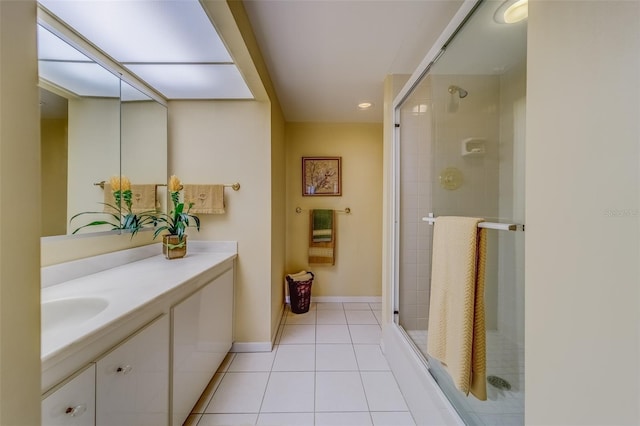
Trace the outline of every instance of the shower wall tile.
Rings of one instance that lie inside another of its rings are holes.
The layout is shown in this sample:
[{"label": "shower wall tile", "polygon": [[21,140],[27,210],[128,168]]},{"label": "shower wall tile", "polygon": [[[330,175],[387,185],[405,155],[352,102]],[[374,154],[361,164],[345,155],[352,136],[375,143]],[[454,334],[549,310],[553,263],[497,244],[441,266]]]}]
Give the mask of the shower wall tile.
[{"label": "shower wall tile", "polygon": [[416,321],[416,328],[414,329],[421,330],[428,330],[428,305],[425,312],[426,316],[427,317],[421,318],[417,318]]},{"label": "shower wall tile", "polygon": [[416,298],[417,296],[416,303],[418,305],[428,305],[429,303],[429,293],[426,291],[422,291],[418,290],[416,293]]},{"label": "shower wall tile", "polygon": [[[430,83],[428,78],[417,89],[412,96],[413,98],[401,112],[402,134],[400,156],[400,178],[402,190],[400,194],[401,211],[400,216],[400,242],[401,246],[400,281],[400,322],[406,329],[415,330],[418,325],[417,319],[426,315],[427,306],[417,304],[418,297],[417,292],[418,287],[424,293],[428,287],[428,279],[418,278],[421,273],[424,277],[424,272],[431,258],[430,251],[431,230],[421,219],[431,211],[432,186],[431,165],[433,161],[432,154],[432,140],[434,131],[431,119]],[[413,110],[416,104],[429,104],[429,109],[426,113],[418,114]]]},{"label": "shower wall tile", "polygon": [[417,303],[416,298],[417,300],[417,290],[415,286],[415,282],[411,283],[407,283],[407,288],[402,295],[401,293],[399,299],[402,304],[408,306],[415,306]]}]

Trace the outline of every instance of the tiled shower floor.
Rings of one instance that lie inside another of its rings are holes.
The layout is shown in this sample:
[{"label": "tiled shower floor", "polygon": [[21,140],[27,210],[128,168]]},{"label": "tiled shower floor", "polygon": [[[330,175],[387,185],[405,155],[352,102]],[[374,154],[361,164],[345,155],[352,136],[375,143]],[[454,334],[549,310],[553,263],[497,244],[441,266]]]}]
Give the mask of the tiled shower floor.
[{"label": "tiled shower floor", "polygon": [[381,351],[380,305],[364,303],[314,303],[308,313],[297,315],[287,311],[283,318],[274,349],[270,352],[229,354],[185,424],[202,426],[221,425],[338,425],[342,426],[389,425],[398,426],[415,424],[388,364]]},{"label": "tiled shower floor", "polygon": [[[524,424],[524,350],[495,331],[487,331],[487,376],[494,375],[507,380],[511,386],[511,390],[499,390],[487,383],[488,401],[480,401],[472,396],[464,399],[462,403],[464,410],[470,414],[476,425],[497,426],[520,426]],[[426,355],[427,331],[421,330],[412,330],[406,332],[422,352]]]}]

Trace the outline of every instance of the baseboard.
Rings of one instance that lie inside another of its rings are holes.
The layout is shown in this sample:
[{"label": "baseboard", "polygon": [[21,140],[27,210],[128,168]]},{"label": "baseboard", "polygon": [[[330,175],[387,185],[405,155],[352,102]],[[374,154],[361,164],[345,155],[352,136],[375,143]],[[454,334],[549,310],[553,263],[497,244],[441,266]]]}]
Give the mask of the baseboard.
[{"label": "baseboard", "polygon": [[313,295],[310,301],[320,303],[382,303],[382,296],[321,296],[313,297]]},{"label": "baseboard", "polygon": [[282,323],[283,318],[285,314],[285,305],[284,304],[280,306],[279,319],[272,329],[271,333],[272,347],[274,347],[276,343],[276,338],[277,340],[279,330]]},{"label": "baseboard", "polygon": [[423,360],[421,360],[404,337],[398,326],[394,324],[388,324],[383,327],[383,347],[384,353],[417,425],[440,424],[464,426],[465,424],[451,405],[429,372]]},{"label": "baseboard", "polygon": [[[311,302],[322,303],[382,303],[382,296],[312,296]],[[286,296],[285,303],[290,303],[289,296]]]},{"label": "baseboard", "polygon": [[240,353],[245,352],[269,352],[273,349],[272,342],[234,342],[230,351],[231,352],[236,352]]}]

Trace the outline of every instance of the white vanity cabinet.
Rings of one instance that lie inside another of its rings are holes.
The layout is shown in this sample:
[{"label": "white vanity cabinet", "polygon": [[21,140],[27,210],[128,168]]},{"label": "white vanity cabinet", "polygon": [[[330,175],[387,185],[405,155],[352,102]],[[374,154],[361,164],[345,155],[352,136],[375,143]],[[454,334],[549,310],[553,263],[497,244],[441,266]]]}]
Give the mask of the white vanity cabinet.
[{"label": "white vanity cabinet", "polygon": [[42,411],[42,426],[56,426],[60,425],[73,426],[91,426],[95,424],[95,364],[91,364],[75,375],[67,381],[46,395],[43,399],[41,407]]},{"label": "white vanity cabinet", "polygon": [[217,369],[232,346],[233,292],[233,269],[230,269],[172,308],[173,333],[172,338],[173,361],[172,370],[173,379],[172,392],[172,425],[182,425]]},{"label": "white vanity cabinet", "polygon": [[[190,253],[182,259],[169,261],[159,255],[148,256],[144,248],[132,249],[135,253],[105,255],[60,266],[55,265],[44,271],[45,283],[41,293],[43,303],[72,300],[82,307],[84,302],[102,299],[107,305],[99,312],[91,311],[83,321],[51,322],[44,324],[41,342],[42,366],[42,425],[153,426],[182,425],[231,347],[233,337],[234,269],[237,248],[234,242],[194,242]],[[115,266],[102,270],[90,269],[106,262]],[[139,255],[145,257],[135,261],[124,261]],[[120,255],[125,263],[116,263]]]},{"label": "white vanity cabinet", "polygon": [[169,315],[164,314],[122,343],[96,362],[96,425],[101,426],[143,425],[156,426],[167,425],[169,420]]}]

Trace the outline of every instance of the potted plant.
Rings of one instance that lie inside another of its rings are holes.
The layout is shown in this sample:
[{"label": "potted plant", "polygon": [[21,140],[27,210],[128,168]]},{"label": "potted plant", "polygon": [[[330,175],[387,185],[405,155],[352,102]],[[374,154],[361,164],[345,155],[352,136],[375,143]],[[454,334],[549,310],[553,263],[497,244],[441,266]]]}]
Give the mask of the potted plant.
[{"label": "potted plant", "polygon": [[171,259],[180,258],[185,256],[187,248],[187,236],[185,233],[187,227],[195,227],[199,232],[200,226],[200,219],[196,216],[189,213],[193,203],[189,202],[185,210],[185,203],[180,201],[180,192],[183,188],[180,180],[173,174],[168,182],[168,189],[173,205],[173,209],[169,214],[163,213],[154,216],[154,224],[158,225],[154,234],[154,239],[163,233],[163,253],[167,259]]},{"label": "potted plant", "polygon": [[132,212],[132,193],[130,180],[125,176],[113,176],[109,182],[113,196],[115,201],[115,205],[107,203],[100,203],[110,208],[111,211],[82,212],[75,215],[70,219],[70,223],[76,218],[88,214],[94,214],[105,215],[107,219],[101,220],[95,220],[74,230],[71,234],[75,234],[80,230],[88,227],[104,225],[111,225],[111,230],[121,229],[131,231],[131,239],[141,229],[146,225],[150,225],[155,223],[155,211],[144,212],[139,215]]}]

